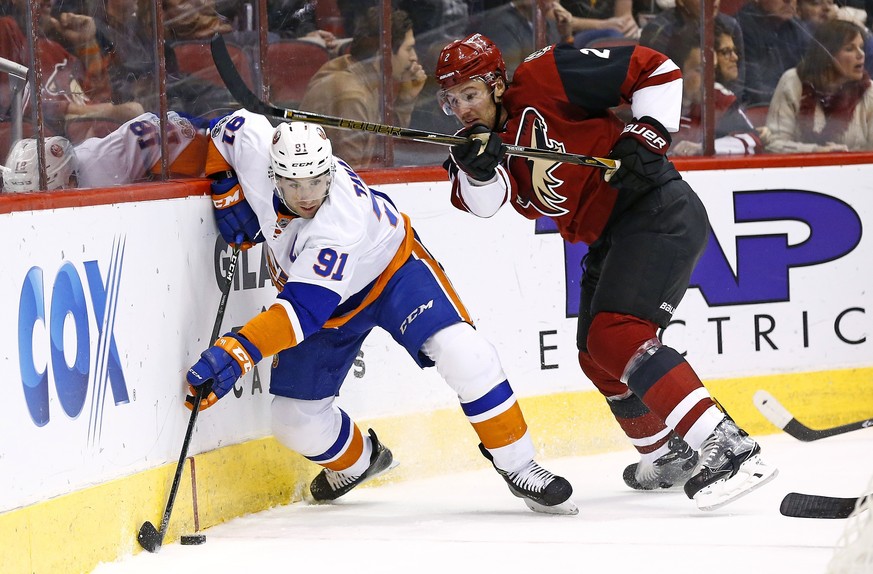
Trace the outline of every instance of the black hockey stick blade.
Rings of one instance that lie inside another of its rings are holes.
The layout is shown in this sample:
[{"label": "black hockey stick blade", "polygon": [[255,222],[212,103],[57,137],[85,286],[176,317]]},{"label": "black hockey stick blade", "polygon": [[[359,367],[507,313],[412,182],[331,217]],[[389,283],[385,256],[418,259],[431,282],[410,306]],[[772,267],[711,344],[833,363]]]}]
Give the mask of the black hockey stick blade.
[{"label": "black hockey stick blade", "polygon": [[758,390],[753,397],[753,402],[760,412],[775,426],[797,439],[805,442],[809,442],[865,428],[873,427],[873,418],[824,429],[813,429],[800,422],[777,400],[768,391]]},{"label": "black hockey stick blade", "polygon": [[[462,136],[450,135],[357,120],[353,120],[314,113],[277,107],[261,100],[247,86],[233,63],[223,38],[220,34],[216,34],[211,41],[211,50],[214,62],[220,76],[233,97],[246,109],[255,113],[290,120],[307,122],[324,126],[342,129],[365,131],[397,138],[449,146],[465,143],[468,139]],[[507,154],[534,159],[541,159],[558,162],[607,169],[606,181],[621,165],[619,160],[526,147],[510,144],[504,144]]]},{"label": "black hockey stick blade", "polygon": [[780,513],[785,516],[791,517],[825,519],[844,519],[850,516],[859,502],[859,497],[847,498],[812,495],[793,492],[785,496],[780,506]]},{"label": "black hockey stick blade", "polygon": [[154,553],[158,551],[162,545],[163,539],[163,534],[149,521],[142,524],[137,536],[137,540],[141,547],[151,553]]}]

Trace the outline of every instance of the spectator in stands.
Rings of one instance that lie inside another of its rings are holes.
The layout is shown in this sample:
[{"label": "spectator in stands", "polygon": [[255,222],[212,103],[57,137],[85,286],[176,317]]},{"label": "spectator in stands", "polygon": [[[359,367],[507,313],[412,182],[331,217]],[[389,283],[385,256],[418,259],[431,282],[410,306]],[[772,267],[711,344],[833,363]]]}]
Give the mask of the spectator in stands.
[{"label": "spectator in stands", "polygon": [[[662,53],[668,53],[671,49],[671,43],[682,43],[684,37],[690,34],[699,37],[700,15],[700,0],[676,0],[675,7],[662,11],[646,24],[642,30],[639,43]],[[714,0],[715,24],[729,33],[737,52],[739,62],[743,63],[744,45],[743,33],[736,19],[718,11],[720,0]],[[745,74],[744,66],[740,64],[735,79],[728,83],[722,82],[724,86],[736,94],[742,96]]]},{"label": "spectator in stands", "polygon": [[[436,0],[441,6],[441,11],[429,11],[436,18],[431,22],[439,22],[439,26],[431,25],[422,32],[418,32],[415,19],[413,19],[413,29],[416,40],[416,48],[423,70],[432,70],[436,68],[438,57],[443,47],[458,38],[465,36],[470,20],[470,8],[464,0]],[[457,125],[454,119],[447,116],[432,104],[440,88],[434,76],[428,75],[425,85],[418,97],[410,125],[416,129],[446,133],[451,133],[457,130]],[[439,152],[430,144],[416,144],[408,143],[404,146],[414,154],[407,160],[416,164],[420,162],[429,163],[441,163],[444,150]]]},{"label": "spectator in stands", "polygon": [[769,103],[781,75],[788,69],[796,66],[808,43],[808,34],[801,25],[796,15],[796,0],[750,0],[737,12],[737,20],[741,27],[745,45],[741,57],[745,62],[745,80],[742,98],[747,105]]},{"label": "spectator in stands", "polygon": [[[106,187],[150,180],[161,175],[161,154],[159,118],[151,113],[146,113],[127,122],[109,135],[102,138],[90,138],[75,147],[63,136],[46,137],[44,151],[46,176],[46,191],[61,189]],[[190,122],[173,112],[169,112],[167,125],[170,177],[202,177],[208,140],[206,135],[197,132]],[[37,156],[37,139],[25,138],[15,144],[9,154],[4,171],[4,190],[9,193],[40,190]]]},{"label": "spectator in stands", "polygon": [[319,29],[316,19],[315,11],[317,0],[268,0],[267,7],[268,30],[276,33],[282,38],[296,39],[316,43],[335,55],[339,45],[337,37],[330,31]]},{"label": "spectator in stands", "polygon": [[813,39],[798,66],[785,72],[779,82],[770,106],[767,123],[772,135],[771,150],[778,152],[822,152],[873,149],[873,94],[870,77],[865,68],[862,29],[854,23],[838,20],[832,20],[822,24],[817,28]]},{"label": "spectator in stands", "polygon": [[[34,35],[43,71],[43,84],[41,88],[45,126],[48,134],[63,134],[66,120],[75,117],[99,117],[112,119],[122,123],[143,113],[143,106],[136,102],[113,104],[107,65],[96,39],[96,26],[93,18],[81,14],[62,13],[56,18],[52,16],[50,0],[44,0]],[[27,28],[23,10],[29,8],[24,0],[17,0],[11,16],[0,17],[0,57],[31,67],[33,62],[29,41],[23,31]],[[8,110],[8,79],[4,73],[0,79],[0,110]]]},{"label": "spectator in stands", "polygon": [[835,19],[837,7],[832,0],[797,0],[797,13],[801,25],[808,30],[810,34],[814,33],[815,28],[820,24],[831,19]]},{"label": "spectator in stands", "polygon": [[214,0],[163,0],[165,40],[169,42],[176,40],[201,39],[209,39],[215,34],[225,34],[234,30],[231,24],[217,12]]},{"label": "spectator in stands", "polygon": [[[535,45],[533,22],[537,0],[514,0],[484,13],[475,28],[467,31],[480,33],[493,41],[501,51],[506,65],[507,74],[510,78],[516,67],[529,55],[541,46]],[[545,13],[547,27],[546,34],[546,45],[554,44],[563,41],[555,20],[554,8],[558,1],[546,2],[547,9]]]},{"label": "spectator in stands", "polygon": [[[393,0],[390,4],[394,10],[404,10],[411,20],[413,32],[416,39],[417,52],[422,55],[434,44],[437,55],[446,42],[464,35],[469,13],[468,3],[464,0]],[[378,0],[336,0],[338,9],[342,12],[346,32],[355,30],[358,21],[366,17],[369,10],[374,7],[379,7],[383,4]]]},{"label": "spectator in stands", "polygon": [[838,6],[831,0],[798,0],[798,12],[801,23],[808,32],[811,37],[819,25],[829,20],[843,20],[853,22],[863,30],[865,58],[865,66],[869,74],[873,72],[873,35],[864,23],[868,15],[864,9],[848,6]]},{"label": "spectator in stands", "polygon": [[607,38],[618,38],[639,39],[641,31],[633,15],[633,0],[561,0],[555,8],[555,17],[562,34],[578,48],[585,48],[591,41]]},{"label": "spectator in stands", "polygon": [[[381,14],[378,8],[371,8],[366,18],[359,20],[348,54],[330,60],[318,70],[310,81],[300,105],[302,110],[351,119],[385,124],[381,113],[382,89],[382,64],[379,55]],[[391,62],[394,93],[386,96],[393,96],[394,124],[409,126],[413,108],[426,80],[426,73],[418,61],[411,21],[405,11],[395,10],[391,16],[392,57]],[[369,132],[353,130],[332,130],[331,140],[337,153],[356,169],[385,165],[382,137]]]},{"label": "spectator in stands", "polygon": [[[681,156],[701,155],[703,151],[702,111],[703,73],[699,34],[689,33],[671,42],[671,50],[666,53],[682,70],[683,82],[682,109],[679,132],[673,135],[671,154]],[[745,114],[736,96],[717,79],[714,86],[715,128],[715,154],[720,155],[751,155],[762,152],[763,146],[762,139]],[[717,25],[715,37],[716,51],[729,49],[733,56],[734,67],[727,70],[727,77],[736,74],[736,55],[731,34]],[[717,73],[716,77],[726,75]]]}]

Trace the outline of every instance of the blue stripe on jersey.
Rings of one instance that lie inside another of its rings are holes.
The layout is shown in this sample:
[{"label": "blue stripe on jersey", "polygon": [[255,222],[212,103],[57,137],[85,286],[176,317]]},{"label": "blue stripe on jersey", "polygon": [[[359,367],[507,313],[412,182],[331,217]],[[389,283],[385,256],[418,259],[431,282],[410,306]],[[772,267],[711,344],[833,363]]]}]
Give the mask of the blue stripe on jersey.
[{"label": "blue stripe on jersey", "polygon": [[341,418],[341,426],[339,435],[334,444],[326,451],[320,455],[305,457],[314,462],[319,463],[331,460],[337,456],[349,440],[352,428],[352,424],[349,416],[340,408]]},{"label": "blue stripe on jersey", "polygon": [[289,302],[296,313],[302,329],[304,338],[309,336],[320,330],[336,308],[342,298],[336,293],[327,288],[312,284],[288,281],[284,286],[278,297]]},{"label": "blue stripe on jersey", "polygon": [[503,403],[513,395],[513,391],[507,380],[505,380],[493,388],[483,396],[473,401],[466,403],[461,403],[462,408],[466,416],[471,417],[484,413]]}]

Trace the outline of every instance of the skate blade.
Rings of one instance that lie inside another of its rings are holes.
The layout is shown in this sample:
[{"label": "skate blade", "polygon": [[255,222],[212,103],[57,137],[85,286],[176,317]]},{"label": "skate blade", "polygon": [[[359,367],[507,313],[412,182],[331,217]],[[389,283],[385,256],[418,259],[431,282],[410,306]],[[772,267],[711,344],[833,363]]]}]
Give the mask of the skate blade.
[{"label": "skate blade", "polygon": [[762,459],[760,455],[755,455],[749,459],[741,466],[739,471],[733,477],[715,482],[702,489],[693,497],[699,509],[705,511],[715,510],[753,491],[774,479],[778,474],[778,469],[767,465]]},{"label": "skate blade", "polygon": [[578,507],[569,499],[562,503],[556,505],[550,506],[543,505],[527,498],[522,498],[529,509],[535,512],[548,514],[561,515],[574,515],[578,514]]}]

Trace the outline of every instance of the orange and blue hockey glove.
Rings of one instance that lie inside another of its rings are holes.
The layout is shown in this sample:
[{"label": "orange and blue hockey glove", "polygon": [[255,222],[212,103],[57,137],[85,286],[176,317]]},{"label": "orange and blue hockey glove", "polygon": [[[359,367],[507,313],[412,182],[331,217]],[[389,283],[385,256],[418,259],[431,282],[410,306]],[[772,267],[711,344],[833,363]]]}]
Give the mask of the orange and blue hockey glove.
[{"label": "orange and blue hockey glove", "polygon": [[200,359],[187,371],[186,380],[192,395],[186,398],[186,407],[192,409],[197,392],[197,387],[208,385],[199,406],[199,410],[203,410],[213,405],[230,391],[241,376],[249,372],[262,357],[260,351],[242,335],[228,333],[217,340],[213,346],[201,353]]},{"label": "orange and blue hockey glove", "polygon": [[238,237],[242,235],[241,249],[245,250],[264,240],[257,216],[247,201],[237,178],[233,172],[225,172],[223,177],[218,174],[213,175],[214,180],[211,184],[211,194],[213,202],[216,224],[222,237],[229,245],[234,246]]}]

